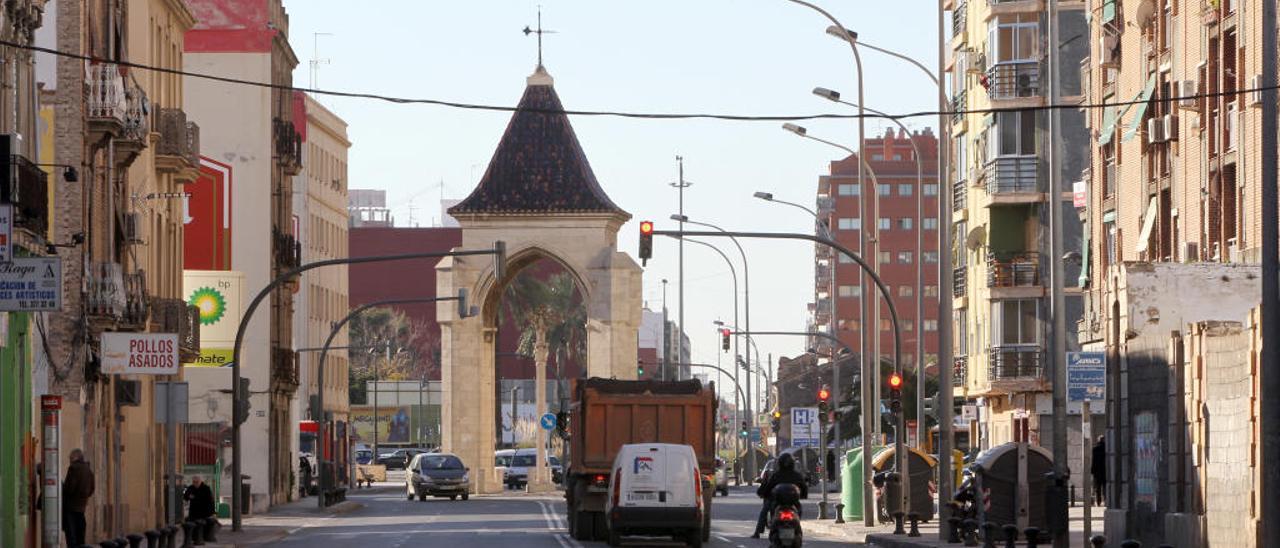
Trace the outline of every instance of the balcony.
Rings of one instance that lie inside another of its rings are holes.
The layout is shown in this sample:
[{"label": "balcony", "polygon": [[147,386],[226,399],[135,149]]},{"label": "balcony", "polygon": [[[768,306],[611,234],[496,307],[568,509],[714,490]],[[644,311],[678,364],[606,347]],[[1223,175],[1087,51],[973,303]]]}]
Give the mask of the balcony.
[{"label": "balcony", "polygon": [[958,1],[952,11],[952,29],[953,31],[952,38],[958,37],[965,33],[967,26],[967,16],[968,8],[966,0]]},{"label": "balcony", "polygon": [[116,328],[127,327],[139,329],[145,326],[149,310],[146,294],[144,273],[140,270],[132,273],[124,273],[121,263],[108,262],[92,264],[87,279],[88,290],[87,305],[89,316],[101,325],[109,325]]},{"label": "balcony", "polygon": [[89,96],[87,100],[87,130],[92,141],[96,142],[101,141],[108,137],[120,134],[125,129],[127,112],[129,107],[125,89],[125,82],[116,64],[88,64],[86,77],[89,88]]},{"label": "balcony", "polygon": [[1011,61],[995,63],[986,71],[986,85],[989,96],[993,101],[1027,98],[1036,98],[1041,97],[1040,74],[1041,69],[1039,61]]},{"label": "balcony", "polygon": [[827,264],[817,264],[815,267],[815,284],[818,289],[825,292],[828,288],[831,281],[831,276],[832,272],[831,267]]},{"label": "balcony", "polygon": [[126,103],[124,122],[120,132],[115,135],[114,148],[116,166],[122,169],[127,168],[149,144],[150,126],[150,118],[147,114],[150,107],[148,99],[144,91],[135,83],[127,78],[124,82]]},{"label": "balcony", "polygon": [[1042,351],[1039,344],[1013,344],[993,347],[989,349],[990,360],[989,379],[993,389],[1005,389],[1011,391],[1033,390],[1044,383],[1044,371],[1041,357]]},{"label": "balcony", "polygon": [[273,252],[276,265],[283,270],[287,270],[295,268],[301,265],[301,259],[302,251],[301,244],[290,234],[284,232],[273,226],[272,234],[273,236]]},{"label": "balcony", "polygon": [[44,239],[48,239],[47,226],[49,213],[48,190],[48,174],[22,155],[11,155],[10,159],[12,172],[10,177],[11,185],[0,188],[0,201],[14,204],[14,226],[28,231]]},{"label": "balcony", "polygon": [[279,118],[273,118],[273,128],[274,154],[279,164],[285,170],[285,174],[291,176],[296,175],[301,172],[302,139],[292,122]]},{"label": "balcony", "polygon": [[1004,253],[989,252],[987,256],[988,288],[1007,287],[1028,287],[1040,285],[1039,272],[1039,254],[1035,252],[1026,252]]},{"label": "balcony", "polygon": [[955,297],[958,298],[965,296],[967,289],[967,266],[958,266],[953,269],[953,292]]},{"label": "balcony", "polygon": [[954,387],[963,387],[967,384],[968,360],[967,356],[955,356],[953,359],[953,381],[952,383]]},{"label": "balcony", "polygon": [[953,211],[964,211],[967,207],[967,192],[968,184],[966,180],[962,179],[952,182],[953,186],[952,192],[953,196]]},{"label": "balcony", "polygon": [[177,334],[181,361],[185,363],[194,362],[199,356],[200,348],[199,325],[199,308],[190,305],[182,299],[168,298],[152,298],[151,303],[151,321],[153,325],[152,331],[157,332]]},{"label": "balcony", "polygon": [[1034,155],[1010,155],[997,157],[984,165],[984,187],[993,204],[1008,203],[1034,203],[1043,199],[1038,190],[1038,179],[1039,159]]},{"label": "balcony", "polygon": [[951,106],[952,114],[952,123],[955,124],[963,123],[967,108],[967,90],[962,90],[952,97],[952,102]]},{"label": "balcony", "polygon": [[295,390],[299,384],[299,370],[297,357],[297,353],[289,349],[276,347],[272,351],[271,376],[271,381],[273,385],[282,385],[289,390]]},{"label": "balcony", "polygon": [[177,174],[181,182],[192,182],[198,177],[199,167],[199,126],[192,122],[187,121],[185,112],[181,109],[171,108],[161,108],[157,114],[157,123],[160,136],[156,150],[156,167],[160,172]]}]

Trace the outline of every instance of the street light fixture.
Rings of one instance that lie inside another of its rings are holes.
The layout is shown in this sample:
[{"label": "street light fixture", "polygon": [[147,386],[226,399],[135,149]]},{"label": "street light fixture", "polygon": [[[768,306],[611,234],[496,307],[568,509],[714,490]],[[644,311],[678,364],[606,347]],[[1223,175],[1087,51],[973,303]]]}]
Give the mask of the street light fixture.
[{"label": "street light fixture", "polygon": [[767,201],[773,201],[774,199],[773,194],[768,192],[757,191],[752,195],[756,198],[761,199]]}]

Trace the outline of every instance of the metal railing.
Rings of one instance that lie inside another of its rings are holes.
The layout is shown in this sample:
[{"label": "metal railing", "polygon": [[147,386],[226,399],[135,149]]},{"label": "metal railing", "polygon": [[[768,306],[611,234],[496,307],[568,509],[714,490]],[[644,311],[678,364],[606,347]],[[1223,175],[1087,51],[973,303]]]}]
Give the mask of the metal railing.
[{"label": "metal railing", "polygon": [[302,256],[301,244],[297,242],[293,235],[286,232],[282,231],[277,227],[273,227],[272,231],[273,239],[273,251],[276,264],[283,269],[291,269],[301,265],[301,254]]},{"label": "metal railing", "polygon": [[277,117],[273,119],[274,152],[281,165],[291,174],[297,174],[301,164],[301,147],[302,143],[301,136],[297,131],[292,122]]},{"label": "metal railing", "polygon": [[989,349],[990,361],[989,377],[991,381],[1022,379],[1038,379],[1043,378],[1042,348],[1037,344],[998,345]]},{"label": "metal railing", "polygon": [[1008,99],[1040,96],[1041,92],[1040,80],[1041,70],[1040,62],[1032,60],[1024,61],[1010,61],[994,63],[986,72],[988,94],[993,99]]},{"label": "metal railing", "polygon": [[157,145],[156,153],[160,155],[181,158],[192,166],[199,166],[199,126],[193,122],[188,122],[184,110],[175,108],[163,108],[158,111],[157,123],[160,135],[160,139]]},{"label": "metal railing", "polygon": [[147,101],[146,93],[141,87],[129,80],[125,80],[125,86],[126,108],[124,120],[124,127],[120,139],[139,142],[144,146],[151,128],[149,117],[145,114]]},{"label": "metal railing", "polygon": [[953,386],[960,387],[965,386],[967,382],[968,362],[968,357],[961,355],[953,357],[953,369],[952,373],[953,381]]},{"label": "metal railing", "polygon": [[1039,159],[1034,155],[1010,155],[1001,156],[987,162],[984,167],[984,185],[988,194],[993,195],[1005,193],[1017,193],[1036,192],[1038,188],[1038,177]]},{"label": "metal railing", "polygon": [[957,297],[962,297],[967,289],[967,266],[958,266],[953,269],[953,279],[954,295]]},{"label": "metal railing", "polygon": [[47,223],[49,216],[48,185],[48,175],[33,162],[21,155],[10,155],[11,168],[10,185],[0,185],[0,201],[14,204],[14,226],[27,230],[44,238],[48,236]]},{"label": "metal railing", "polygon": [[968,10],[967,1],[959,1],[954,7],[952,13],[952,37],[961,35],[967,29],[967,12]]},{"label": "metal railing", "polygon": [[952,114],[952,124],[958,124],[962,122],[966,113],[967,105],[967,90],[961,90],[952,97],[952,102],[951,106]]},{"label": "metal railing", "polygon": [[962,178],[953,183],[952,195],[953,211],[961,211],[967,209],[967,198],[968,182]]},{"label": "metal railing", "polygon": [[177,334],[179,350],[184,362],[194,361],[199,355],[200,348],[199,309],[178,298],[151,298],[151,321],[159,327],[160,332]]},{"label": "metal railing", "polygon": [[87,116],[91,119],[103,119],[112,121],[124,125],[129,108],[124,79],[121,75],[117,65],[109,63],[88,64],[86,76],[89,82],[89,95],[87,103],[88,109]]},{"label": "metal railing", "polygon": [[1011,253],[999,252],[988,252],[987,257],[988,287],[1028,287],[1040,285],[1039,272],[1040,257],[1038,252],[1017,252]]},{"label": "metal railing", "polygon": [[277,347],[273,349],[273,355],[271,371],[272,380],[279,383],[296,387],[299,383],[299,370],[298,366],[297,353],[292,350],[285,348]]}]

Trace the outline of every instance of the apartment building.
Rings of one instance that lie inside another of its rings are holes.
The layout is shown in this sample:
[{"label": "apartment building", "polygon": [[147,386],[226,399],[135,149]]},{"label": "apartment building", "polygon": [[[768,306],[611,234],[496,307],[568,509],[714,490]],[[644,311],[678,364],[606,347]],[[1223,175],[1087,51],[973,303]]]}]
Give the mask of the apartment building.
[{"label": "apartment building", "polygon": [[[348,139],[346,122],[311,96],[298,92],[294,96],[295,102],[301,103],[306,122],[301,136],[303,144],[302,173],[295,178],[293,199],[304,263],[348,257],[348,151],[351,145]],[[295,294],[294,347],[300,349],[321,348],[328,338],[332,326],[343,319],[349,311],[348,269],[345,265],[311,270],[303,275],[299,292]],[[324,378],[320,381],[318,369],[319,352],[299,352],[300,389],[295,400],[294,416],[311,424],[320,419],[312,407],[312,400],[323,388],[326,411],[338,427],[326,427],[328,440],[340,439],[348,419],[348,350],[336,349],[327,353]],[[316,454],[315,438],[298,430],[294,436],[300,443],[294,450]],[[343,470],[346,452],[329,442],[327,460],[337,461]],[[344,329],[333,340],[332,347],[348,346],[347,333]]]},{"label": "apartment building", "polygon": [[1084,344],[1107,354],[1108,469],[1115,480],[1109,483],[1106,535],[1150,541],[1183,538],[1188,544],[1257,546],[1258,477],[1256,400],[1257,314],[1259,300],[1261,96],[1257,91],[1261,70],[1261,1],[1248,0],[1179,1],[1171,0],[1126,1],[1106,0],[1092,5],[1089,40],[1095,49],[1081,67],[1088,102],[1104,105],[1086,112],[1094,141],[1089,148],[1090,168],[1077,195],[1078,217],[1084,221],[1089,244],[1080,279],[1087,296],[1079,333]]},{"label": "apartment building", "polygon": [[[980,419],[971,425],[974,444],[983,449],[1011,441],[1026,441],[1047,447],[1052,443],[1048,343],[1050,339],[1048,271],[1051,261],[1064,260],[1068,290],[1066,300],[1067,350],[1075,349],[1074,327],[1079,317],[1080,302],[1073,281],[1078,277],[1081,223],[1066,199],[1088,161],[1089,140],[1082,111],[1061,108],[1054,133],[1050,134],[1049,85],[1055,83],[1061,104],[1079,103],[1083,98],[1079,67],[1090,51],[1084,2],[1059,2],[1059,79],[1054,83],[1050,75],[1047,4],[1042,0],[952,0],[944,6],[952,12],[951,57],[946,68],[953,105],[949,203],[953,210],[954,302],[954,378],[957,394],[977,403]],[[1049,257],[1049,207],[1062,207],[1065,257]],[[1079,421],[1072,424],[1068,438],[1078,445]],[[1057,154],[1058,173],[1050,173],[1050,154]]]},{"label": "apartment building", "polygon": [[[302,250],[297,241],[292,200],[294,179],[302,170],[302,134],[306,123],[291,90],[213,81],[186,75],[183,89],[189,117],[201,125],[201,163],[218,179],[224,202],[219,206],[234,222],[217,246],[216,262],[207,257],[184,257],[191,269],[193,262],[243,274],[244,305],[275,278],[300,264]],[[241,472],[248,477],[254,510],[289,500],[297,455],[293,453],[298,417],[293,416],[293,401],[299,382],[297,356],[293,349],[293,297],[299,286],[296,279],[275,290],[250,323],[241,353],[241,377],[249,380],[250,409],[241,434]],[[289,18],[280,0],[184,0],[198,21],[185,37],[183,60],[186,71],[289,86],[298,61],[288,41]],[[192,399],[201,397],[200,416],[230,425],[232,402],[225,392],[231,388],[231,371],[225,367],[189,367]],[[224,451],[223,465],[230,466],[230,451]]]}]

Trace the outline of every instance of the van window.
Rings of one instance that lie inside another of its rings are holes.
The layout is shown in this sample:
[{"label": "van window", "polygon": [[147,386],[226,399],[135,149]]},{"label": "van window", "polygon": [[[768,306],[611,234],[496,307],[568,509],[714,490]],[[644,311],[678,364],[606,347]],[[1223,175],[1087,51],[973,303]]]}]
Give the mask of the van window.
[{"label": "van window", "polygon": [[519,467],[531,467],[535,466],[535,455],[515,455],[512,459],[512,466]]},{"label": "van window", "polygon": [[495,466],[510,466],[512,459],[512,455],[499,455],[495,457]]}]

